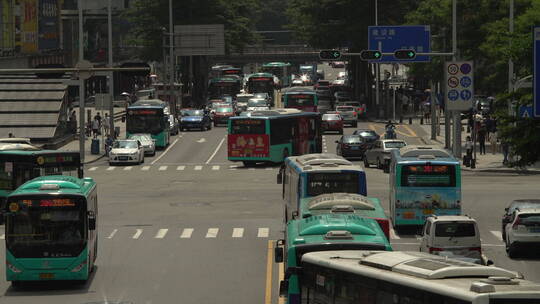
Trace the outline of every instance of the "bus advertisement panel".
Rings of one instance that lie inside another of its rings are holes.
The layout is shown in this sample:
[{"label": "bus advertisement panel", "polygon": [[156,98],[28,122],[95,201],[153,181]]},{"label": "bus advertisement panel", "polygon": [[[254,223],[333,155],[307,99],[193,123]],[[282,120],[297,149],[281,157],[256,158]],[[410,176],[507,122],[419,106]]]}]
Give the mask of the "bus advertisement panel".
[{"label": "bus advertisement panel", "polygon": [[317,112],[317,108],[318,100],[317,96],[315,92],[286,92],[283,97],[284,107],[287,108],[294,108],[299,109],[306,112]]},{"label": "bus advertisement panel", "polygon": [[[95,262],[97,246],[96,222],[97,210],[97,198],[96,183],[90,178],[80,179],[73,177],[48,176],[37,178],[22,185],[8,197],[6,212],[6,272],[7,280],[16,284],[22,281],[65,280],[87,280]],[[39,195],[35,195],[36,189],[39,189]]]},{"label": "bus advertisement panel", "polygon": [[443,160],[439,159],[435,161],[408,160],[398,161],[390,168],[390,211],[392,215],[394,226],[409,225],[423,225],[427,217],[433,214],[438,215],[461,215],[461,176],[459,163],[453,159]]},{"label": "bus advertisement panel", "polygon": [[231,134],[228,138],[231,142],[229,149],[228,154],[233,157],[246,157],[265,158],[269,157],[269,148],[270,144],[268,135],[262,134]]}]

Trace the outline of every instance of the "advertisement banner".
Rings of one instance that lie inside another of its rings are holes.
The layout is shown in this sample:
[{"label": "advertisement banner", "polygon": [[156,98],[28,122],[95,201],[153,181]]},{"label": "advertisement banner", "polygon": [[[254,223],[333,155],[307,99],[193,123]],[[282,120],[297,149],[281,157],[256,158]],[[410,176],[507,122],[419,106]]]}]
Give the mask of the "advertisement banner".
[{"label": "advertisement banner", "polygon": [[13,3],[13,0],[0,0],[0,49],[4,50],[9,50],[14,48],[13,42],[14,28]]},{"label": "advertisement banner", "polygon": [[38,12],[37,8],[38,0],[20,0],[21,12],[22,25],[21,46],[21,51],[28,54],[31,53],[36,53],[38,49],[37,39],[38,33]]},{"label": "advertisement banner", "polygon": [[[262,158],[269,157],[269,152],[270,144],[268,135],[260,134],[228,134],[228,157],[249,157]],[[261,120],[261,122],[265,122]]]},{"label": "advertisement banner", "polygon": [[39,50],[59,49],[59,19],[58,0],[39,0],[39,10],[38,22],[39,26],[38,35],[38,44]]}]

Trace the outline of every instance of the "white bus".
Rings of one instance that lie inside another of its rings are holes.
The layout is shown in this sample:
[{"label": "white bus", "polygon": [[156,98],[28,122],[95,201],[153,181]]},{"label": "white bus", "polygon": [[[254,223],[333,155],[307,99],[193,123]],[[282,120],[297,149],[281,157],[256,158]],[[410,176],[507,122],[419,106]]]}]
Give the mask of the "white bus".
[{"label": "white bus", "polygon": [[[540,304],[540,284],[525,280],[518,273],[497,267],[474,264],[418,252],[409,252],[363,251],[334,251],[314,252],[303,254],[300,267],[287,271],[286,278],[292,272],[300,276],[300,304],[338,304],[443,304]],[[288,281],[283,281],[280,286],[285,288]]]}]

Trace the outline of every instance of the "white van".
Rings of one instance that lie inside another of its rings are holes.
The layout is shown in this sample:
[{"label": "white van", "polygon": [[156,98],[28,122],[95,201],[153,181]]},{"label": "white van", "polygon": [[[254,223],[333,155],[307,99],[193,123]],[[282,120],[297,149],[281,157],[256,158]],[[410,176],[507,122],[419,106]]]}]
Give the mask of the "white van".
[{"label": "white van", "polygon": [[422,237],[419,251],[442,256],[463,260],[469,262],[486,265],[492,263],[486,259],[482,253],[480,235],[476,220],[468,216],[438,216],[434,215],[427,218],[422,231]]}]

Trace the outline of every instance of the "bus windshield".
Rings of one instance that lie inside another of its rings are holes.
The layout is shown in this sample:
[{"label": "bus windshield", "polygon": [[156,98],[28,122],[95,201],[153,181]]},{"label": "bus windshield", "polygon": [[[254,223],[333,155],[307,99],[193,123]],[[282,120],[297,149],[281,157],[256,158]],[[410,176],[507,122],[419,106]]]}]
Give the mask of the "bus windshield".
[{"label": "bus windshield", "polygon": [[231,123],[232,127],[231,130],[231,134],[265,134],[265,121],[258,119],[242,119],[240,120],[232,120]]},{"label": "bus windshield", "polygon": [[314,97],[313,95],[305,94],[301,94],[297,95],[287,95],[287,106],[313,106],[314,104]]},{"label": "bus windshield", "polygon": [[309,173],[307,183],[307,196],[316,196],[321,194],[342,192],[345,193],[359,193],[359,174],[354,172],[334,172],[330,173],[319,172],[315,173]]},{"label": "bus windshield", "polygon": [[164,129],[164,115],[157,110],[133,110],[128,112],[127,127],[127,133],[147,133],[156,134],[162,132]]},{"label": "bus windshield", "polygon": [[456,185],[455,166],[451,165],[437,165],[424,164],[420,165],[405,165],[402,167],[401,186],[406,187],[455,187]]},{"label": "bus windshield", "polygon": [[9,209],[6,226],[7,234],[6,241],[8,250],[17,258],[70,257],[78,256],[84,247],[85,243],[85,213],[83,200],[78,199],[57,197],[52,198],[33,199],[24,199],[8,202]]}]

